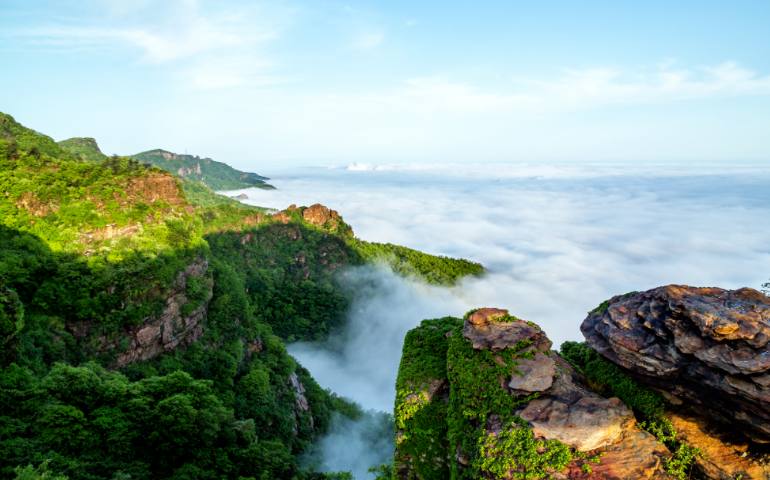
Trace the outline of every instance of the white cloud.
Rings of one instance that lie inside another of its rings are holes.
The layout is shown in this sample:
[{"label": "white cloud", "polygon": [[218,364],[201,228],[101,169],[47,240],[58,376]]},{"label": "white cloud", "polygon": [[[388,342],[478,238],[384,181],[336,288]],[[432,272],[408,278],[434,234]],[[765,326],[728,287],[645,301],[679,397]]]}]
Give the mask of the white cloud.
[{"label": "white cloud", "polygon": [[[512,314],[539,324],[557,347],[565,340],[582,340],[579,327],[587,312],[611,296],[673,283],[729,288],[758,287],[770,276],[770,252],[768,248],[770,204],[766,186],[770,180],[770,166],[729,166],[714,164],[653,165],[561,164],[454,165],[444,164],[382,170],[371,164],[366,172],[319,168],[264,172],[279,190],[248,190],[249,203],[285,208],[292,203],[308,205],[319,202],[340,212],[361,239],[408,246],[417,250],[480,261],[488,270],[487,276],[467,279],[455,288],[439,288],[408,281],[384,269],[356,268],[345,277],[360,293],[351,311],[344,348],[337,354],[311,345],[293,344],[288,348],[323,386],[366,407],[392,412],[396,377],[405,333],[426,318],[461,316],[470,309],[485,306],[511,309]],[[355,467],[355,455],[348,456],[348,463],[331,463],[353,438],[350,428],[336,430],[324,444],[331,467],[347,470]]]}]

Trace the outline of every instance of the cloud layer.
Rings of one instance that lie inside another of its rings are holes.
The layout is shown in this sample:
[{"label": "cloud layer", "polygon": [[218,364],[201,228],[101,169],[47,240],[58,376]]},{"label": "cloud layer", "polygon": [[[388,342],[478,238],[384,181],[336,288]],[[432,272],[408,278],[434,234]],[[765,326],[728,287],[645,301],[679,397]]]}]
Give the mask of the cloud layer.
[{"label": "cloud layer", "polygon": [[430,253],[470,259],[484,264],[490,272],[481,279],[469,279],[453,289],[439,289],[409,282],[384,272],[362,271],[356,275],[375,279],[382,288],[362,296],[351,317],[352,341],[343,357],[326,357],[293,346],[293,351],[323,385],[360,402],[367,408],[390,409],[403,333],[423,319],[449,315],[460,316],[471,307],[490,306],[508,308],[516,315],[541,324],[555,344],[581,338],[578,327],[587,312],[610,296],[672,283],[756,288],[770,276],[770,225],[766,220],[770,211],[770,169],[762,166],[729,167],[687,164],[674,166],[544,165],[407,166],[390,170],[360,170],[309,168],[269,174],[278,191],[246,190],[252,203],[284,209],[288,204],[309,205],[319,202],[337,209],[361,239],[404,245]]}]

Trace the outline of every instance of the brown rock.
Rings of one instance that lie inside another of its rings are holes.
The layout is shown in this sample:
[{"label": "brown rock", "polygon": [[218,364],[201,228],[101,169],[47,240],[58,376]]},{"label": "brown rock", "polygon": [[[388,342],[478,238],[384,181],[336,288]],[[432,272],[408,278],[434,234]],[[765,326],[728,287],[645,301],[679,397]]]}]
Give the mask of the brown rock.
[{"label": "brown rock", "polygon": [[684,442],[703,451],[704,456],[696,459],[693,470],[697,477],[718,480],[732,480],[741,475],[743,480],[764,480],[770,477],[770,467],[761,460],[762,455],[752,452],[746,453],[750,446],[745,437],[739,433],[726,428],[723,424],[713,421],[686,408],[667,411],[666,415],[672,422],[677,433],[677,440]]},{"label": "brown rock", "polygon": [[[337,218],[339,216],[333,210],[331,211],[326,207],[319,204],[315,204],[304,210],[303,215],[304,219],[310,223],[317,226],[322,226],[328,222],[332,221],[333,218]],[[333,211],[335,215],[331,215]]]},{"label": "brown rock", "polygon": [[521,376],[517,374],[512,375],[508,385],[513,391],[513,393],[521,395],[527,395],[534,392],[541,392],[551,387],[556,369],[556,364],[554,360],[548,357],[538,350],[535,350],[535,358],[528,360],[522,359],[516,369],[522,372]]},{"label": "brown rock", "polygon": [[589,463],[592,473],[586,474],[580,468],[586,461],[582,459],[576,459],[568,465],[568,471],[565,477],[570,479],[593,480],[634,480],[638,479],[667,480],[674,479],[665,473],[662,467],[664,459],[670,458],[670,454],[667,449],[657,442],[652,435],[635,427],[624,430],[619,439],[595,454],[603,452],[600,463]]},{"label": "brown rock", "polygon": [[607,399],[596,396],[584,396],[571,405],[562,402],[552,397],[541,398],[531,401],[520,416],[530,424],[535,435],[545,438],[558,440],[583,453],[610,445],[623,436],[623,432],[633,427],[635,420],[632,412],[617,398]]},{"label": "brown rock", "polygon": [[[507,391],[514,395],[527,395],[539,391],[539,397],[522,406],[520,411],[514,412],[527,422],[535,438],[559,441],[581,452],[605,451],[599,464],[590,463],[593,473],[587,475],[579,468],[587,460],[575,459],[565,472],[551,472],[554,478],[635,479],[670,479],[662,469],[662,460],[670,456],[668,450],[657,442],[652,435],[637,428],[634,414],[617,398],[607,399],[589,391],[578,383],[581,378],[571,365],[554,352],[550,352],[551,343],[546,334],[534,325],[524,321],[499,322],[509,312],[499,309],[482,309],[469,316],[464,325],[463,335],[471,341],[475,349],[489,348],[494,351],[501,351],[507,348],[520,348],[520,341],[532,341],[532,345],[518,351],[535,353],[533,360],[520,359],[516,368],[524,375],[513,375],[507,382]],[[489,415],[485,429],[494,437],[503,429],[499,415]]]},{"label": "brown rock", "polygon": [[552,344],[545,333],[521,320],[510,322],[498,322],[494,320],[503,316],[509,311],[497,309],[483,309],[472,314],[466,319],[463,330],[463,335],[471,341],[474,349],[488,348],[495,351],[499,351],[516,346],[519,341],[531,341],[538,348],[542,350],[549,350]]},{"label": "brown rock", "polygon": [[756,441],[770,442],[770,391],[767,387],[770,381],[770,298],[757,291],[746,288],[732,291],[715,288],[699,288],[671,285],[627,296],[612,298],[606,311],[589,314],[581,326],[581,330],[592,348],[627,371],[640,382],[697,407],[711,418],[740,425],[742,431]]},{"label": "brown rock", "polygon": [[291,218],[285,211],[282,211],[272,215],[273,218],[285,224],[289,222]]}]

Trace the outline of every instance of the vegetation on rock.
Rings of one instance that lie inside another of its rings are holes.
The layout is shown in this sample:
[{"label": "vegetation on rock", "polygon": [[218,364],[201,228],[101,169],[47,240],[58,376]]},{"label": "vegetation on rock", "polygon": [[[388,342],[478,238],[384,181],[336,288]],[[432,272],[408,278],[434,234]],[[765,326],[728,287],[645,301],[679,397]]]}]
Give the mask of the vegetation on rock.
[{"label": "vegetation on rock", "polygon": [[448,438],[448,399],[446,394],[440,395],[439,389],[447,385],[448,378],[447,369],[448,333],[461,323],[461,318],[445,317],[439,319],[423,320],[419,327],[409,331],[405,337],[402,356],[396,383],[395,421],[397,432],[395,463],[395,469],[406,467],[413,471],[423,480],[443,480],[449,477],[452,453]]}]

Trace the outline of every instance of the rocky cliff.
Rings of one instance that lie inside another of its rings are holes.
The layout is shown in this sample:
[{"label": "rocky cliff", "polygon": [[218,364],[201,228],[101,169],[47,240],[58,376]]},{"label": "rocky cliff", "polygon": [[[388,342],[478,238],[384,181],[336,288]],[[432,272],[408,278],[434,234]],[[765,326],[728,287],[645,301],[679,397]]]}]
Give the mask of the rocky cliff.
[{"label": "rocky cliff", "polygon": [[643,292],[614,297],[589,314],[581,326],[588,345],[639,383],[661,393],[670,401],[666,412],[680,438],[707,453],[696,462],[703,478],[726,478],[761,479],[770,478],[766,453],[770,435],[770,298],[755,290],[746,288],[733,291],[716,288],[699,288],[671,285]]},{"label": "rocky cliff", "polygon": [[398,377],[395,414],[397,430],[396,471],[398,479],[495,478],[575,478],[618,479],[669,478],[661,466],[671,454],[648,433],[637,428],[633,413],[617,398],[604,398],[590,391],[572,366],[551,349],[551,341],[538,326],[509,315],[507,310],[482,309],[467,314],[464,320],[449,318],[425,321],[407,334]]},{"label": "rocky cliff", "polygon": [[[151,296],[163,306],[159,314],[148,317],[141,324],[124,326],[119,333],[112,332],[108,334],[102,333],[100,326],[93,322],[69,322],[67,328],[76,340],[89,339],[88,344],[96,355],[112,354],[116,359],[110,364],[110,369],[120,369],[134,362],[149,360],[180,347],[187,347],[202,337],[204,329],[204,319],[207,312],[208,302],[212,295],[213,282],[211,275],[207,275],[209,266],[208,259],[199,257],[178,274],[174,282],[164,288],[156,288],[147,291],[137,302],[144,301]],[[190,287],[195,284],[194,292]]]}]

